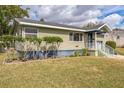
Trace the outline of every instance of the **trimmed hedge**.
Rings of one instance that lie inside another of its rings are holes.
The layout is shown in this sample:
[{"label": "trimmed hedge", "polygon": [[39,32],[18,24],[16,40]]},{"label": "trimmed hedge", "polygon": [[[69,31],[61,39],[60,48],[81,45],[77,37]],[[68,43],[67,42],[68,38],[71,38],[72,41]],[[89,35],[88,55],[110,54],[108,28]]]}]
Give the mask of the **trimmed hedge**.
[{"label": "trimmed hedge", "polygon": [[112,41],[106,41],[106,45],[107,45],[113,48],[114,50],[116,47],[116,42]]},{"label": "trimmed hedge", "polygon": [[44,38],[43,36],[43,41],[44,41],[48,43],[52,43],[57,42],[55,43],[61,42],[59,43],[63,42],[63,39],[61,37],[55,36],[45,36]]}]

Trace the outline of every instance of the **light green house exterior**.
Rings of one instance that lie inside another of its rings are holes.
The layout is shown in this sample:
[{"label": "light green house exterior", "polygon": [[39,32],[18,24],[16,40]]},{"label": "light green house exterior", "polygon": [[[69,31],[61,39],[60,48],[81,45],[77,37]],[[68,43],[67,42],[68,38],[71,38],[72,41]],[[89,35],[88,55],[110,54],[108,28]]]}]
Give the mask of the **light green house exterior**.
[{"label": "light green house exterior", "polygon": [[107,32],[111,31],[111,28],[106,24],[102,24],[96,27],[90,29],[86,29],[75,27],[63,25],[57,24],[48,23],[37,21],[27,19],[23,19],[17,18],[15,20],[15,31],[16,35],[19,35],[23,37],[30,36],[34,36],[34,35],[38,37],[39,38],[41,38],[45,36],[58,36],[62,38],[63,40],[63,44],[62,42],[59,48],[60,51],[69,51],[74,50],[72,51],[80,50],[84,48],[87,48],[89,51],[90,55],[93,55],[98,56],[98,50],[102,50],[103,46],[104,44],[105,46],[106,39],[108,34]]}]

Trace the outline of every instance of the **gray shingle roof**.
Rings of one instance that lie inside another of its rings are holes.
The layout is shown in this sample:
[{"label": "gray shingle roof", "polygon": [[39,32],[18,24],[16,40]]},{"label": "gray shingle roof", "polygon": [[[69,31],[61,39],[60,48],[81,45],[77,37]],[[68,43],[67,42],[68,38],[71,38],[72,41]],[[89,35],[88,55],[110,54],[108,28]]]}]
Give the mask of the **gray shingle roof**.
[{"label": "gray shingle roof", "polygon": [[78,27],[67,25],[55,23],[49,22],[39,21],[30,19],[22,18],[15,18],[15,21],[19,23],[22,22],[30,23],[39,24],[47,25],[52,26],[63,27],[72,29],[76,29],[81,30],[85,32],[99,31],[98,30],[98,28],[102,26],[103,25],[105,25],[103,23],[96,25],[95,25],[88,27],[86,26],[82,27]]},{"label": "gray shingle roof", "polygon": [[30,19],[22,18],[16,18],[14,19],[18,22],[21,22],[32,23],[41,24],[53,26],[65,27],[70,28],[78,29],[82,29],[83,30],[81,27],[77,27],[68,25],[61,24],[49,22],[39,21]]}]

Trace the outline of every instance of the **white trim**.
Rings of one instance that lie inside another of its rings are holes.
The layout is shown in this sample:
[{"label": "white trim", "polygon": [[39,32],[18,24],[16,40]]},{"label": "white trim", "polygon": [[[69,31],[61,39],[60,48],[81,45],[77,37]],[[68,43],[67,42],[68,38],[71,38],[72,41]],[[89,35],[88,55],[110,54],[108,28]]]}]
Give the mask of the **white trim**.
[{"label": "white trim", "polygon": [[71,28],[58,26],[55,26],[43,24],[32,23],[22,22],[18,22],[19,24],[24,25],[35,26],[40,27],[53,28],[59,29],[68,30],[80,32],[88,32],[94,30],[100,30],[102,27],[107,26],[110,30],[111,32],[112,30],[112,28],[106,23],[101,26],[97,29],[83,30],[84,29]]},{"label": "white trim", "polygon": [[100,29],[105,26],[107,26],[110,30],[111,32],[112,30],[112,28],[106,23],[104,24],[100,27],[97,29]]},{"label": "white trim", "polygon": [[61,27],[57,26],[53,26],[41,24],[29,23],[23,22],[19,22],[19,24],[26,25],[34,26],[41,27],[53,28],[60,29],[69,30],[78,31],[85,32],[87,30],[73,28]]}]

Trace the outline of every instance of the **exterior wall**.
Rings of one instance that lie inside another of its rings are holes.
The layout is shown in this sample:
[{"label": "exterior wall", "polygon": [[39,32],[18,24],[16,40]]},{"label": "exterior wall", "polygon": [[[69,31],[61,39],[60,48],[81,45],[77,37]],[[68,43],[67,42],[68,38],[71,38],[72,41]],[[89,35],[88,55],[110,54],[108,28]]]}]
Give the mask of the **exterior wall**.
[{"label": "exterior wall", "polygon": [[96,41],[102,41],[105,45],[106,39],[106,34],[104,33],[100,33],[104,36],[102,36],[98,34],[96,36]]},{"label": "exterior wall", "polygon": [[41,28],[43,29],[40,29],[39,33],[39,37],[50,36],[58,36],[62,38],[64,42],[62,43],[61,44],[59,49],[62,50],[75,50],[84,48],[84,38],[83,41],[69,41],[69,33],[70,31],[61,30],[51,29]]},{"label": "exterior wall", "polygon": [[124,39],[124,30],[120,29],[117,29],[113,30],[111,33],[110,31],[108,38],[109,36],[108,40],[112,40],[116,42],[117,47],[124,47],[124,41],[123,43]]},{"label": "exterior wall", "polygon": [[113,37],[112,32],[108,32],[110,33],[106,33],[106,41],[113,41],[114,40]]},{"label": "exterior wall", "polygon": [[[115,41],[118,48],[119,47],[124,47],[124,41],[123,43],[124,39],[124,30],[122,29],[113,29],[115,30],[108,32],[110,33],[106,33],[106,35],[105,40],[108,41]],[[119,38],[118,39],[118,37],[119,37]]]},{"label": "exterior wall", "polygon": [[[76,50],[84,48],[84,33],[83,36],[83,41],[70,41],[69,38],[69,32],[73,32],[71,31],[65,30],[53,29],[49,28],[51,29],[47,28],[37,28],[39,29],[38,33],[38,37],[41,38],[45,36],[58,36],[62,38],[63,40],[63,44],[62,42],[59,48],[59,50]],[[25,37],[24,30],[25,27],[24,26],[20,29],[22,29],[22,36]]]}]

